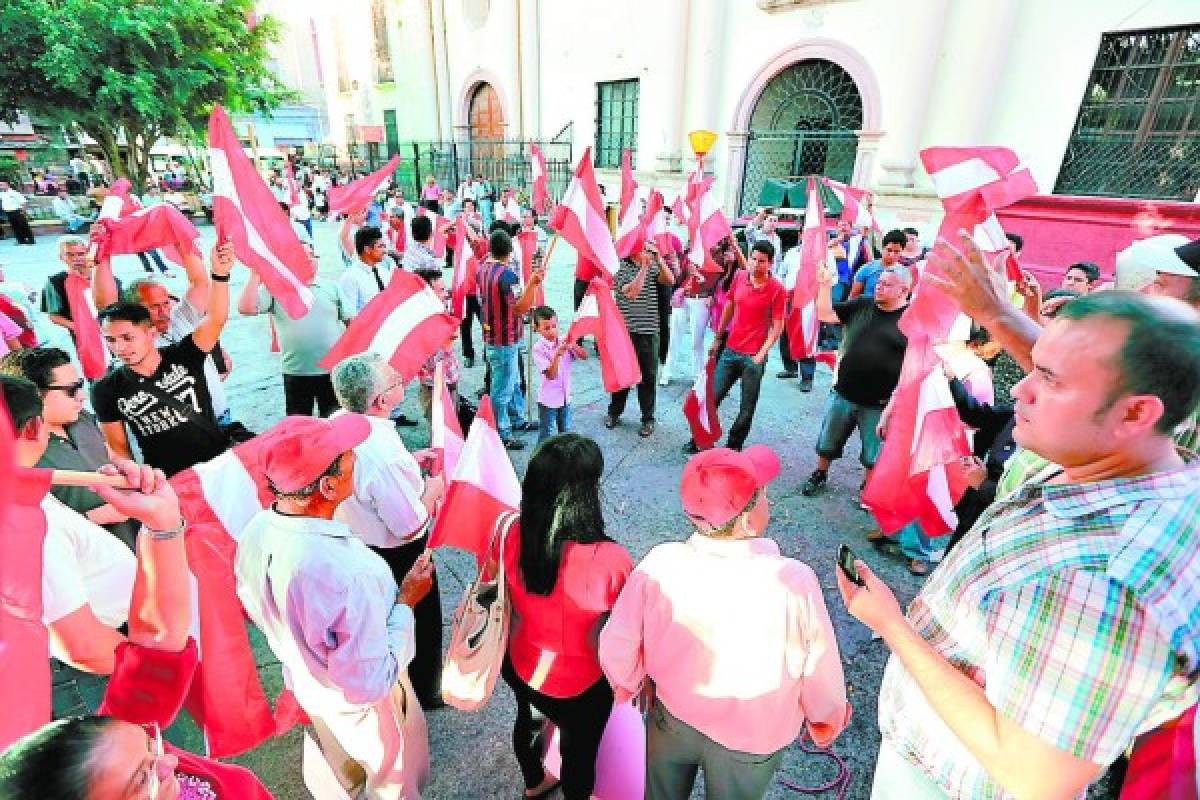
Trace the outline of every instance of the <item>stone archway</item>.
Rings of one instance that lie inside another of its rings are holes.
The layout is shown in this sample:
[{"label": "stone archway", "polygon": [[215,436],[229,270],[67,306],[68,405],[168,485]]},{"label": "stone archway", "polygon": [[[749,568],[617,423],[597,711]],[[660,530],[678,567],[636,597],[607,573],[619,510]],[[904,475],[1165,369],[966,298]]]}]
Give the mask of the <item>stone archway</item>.
[{"label": "stone archway", "polygon": [[727,205],[740,213],[756,204],[759,189],[768,177],[815,173],[860,185],[870,181],[879,138],[880,92],[874,73],[859,53],[840,41],[817,39],[798,44],[774,56],[757,74],[739,100],[729,137]]}]

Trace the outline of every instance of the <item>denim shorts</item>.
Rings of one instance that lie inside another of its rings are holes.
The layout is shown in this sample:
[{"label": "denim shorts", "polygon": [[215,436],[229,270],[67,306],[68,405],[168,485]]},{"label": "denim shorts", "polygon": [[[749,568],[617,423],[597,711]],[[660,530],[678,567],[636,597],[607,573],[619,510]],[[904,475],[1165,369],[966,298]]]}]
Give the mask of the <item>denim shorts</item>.
[{"label": "denim shorts", "polygon": [[861,405],[846,399],[835,390],[831,390],[816,448],[817,455],[833,460],[842,457],[844,447],[854,430],[858,429],[861,445],[860,461],[865,468],[873,467],[878,457],[882,443],[877,433],[877,427],[881,417],[882,409]]}]

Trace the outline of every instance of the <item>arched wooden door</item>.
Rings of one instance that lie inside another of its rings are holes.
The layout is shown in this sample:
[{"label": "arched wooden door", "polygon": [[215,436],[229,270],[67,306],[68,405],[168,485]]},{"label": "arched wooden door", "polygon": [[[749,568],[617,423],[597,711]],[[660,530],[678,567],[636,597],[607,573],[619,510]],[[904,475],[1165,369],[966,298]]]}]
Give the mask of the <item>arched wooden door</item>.
[{"label": "arched wooden door", "polygon": [[503,110],[498,93],[491,84],[482,81],[472,91],[469,108],[469,124],[471,141],[469,171],[476,176],[483,174],[493,183],[503,180],[504,133],[505,127]]}]

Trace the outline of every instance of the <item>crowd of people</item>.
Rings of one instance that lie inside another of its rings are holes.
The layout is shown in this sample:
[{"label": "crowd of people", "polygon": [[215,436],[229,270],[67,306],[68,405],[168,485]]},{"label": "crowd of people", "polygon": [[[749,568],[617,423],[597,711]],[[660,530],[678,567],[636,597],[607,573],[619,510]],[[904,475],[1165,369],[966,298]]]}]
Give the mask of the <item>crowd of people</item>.
[{"label": "crowd of people", "polygon": [[[516,513],[498,524],[480,571],[502,576],[511,608],[500,673],[517,701],[511,742],[528,798],[593,796],[598,750],[614,707],[631,702],[646,715],[645,797],[660,800],[689,798],[700,769],[710,798],[762,798],[798,736],[828,747],[853,720],[837,636],[814,568],[784,555],[769,531],[780,456],[751,435],[769,355],[778,342],[785,379],[811,392],[816,360],[795,358],[784,329],[801,249],[785,250],[770,208],[750,220],[744,250],[731,238],[710,250],[711,269],[692,264],[678,235],[663,249],[647,241],[621,263],[610,287],[640,369],[641,383],[611,394],[602,425],[615,430],[635,389],[643,439],[655,437],[658,388],[710,368],[718,406],[740,382],[737,413],[723,447],[702,449],[690,440],[676,498],[687,524],[639,561],[609,533],[599,494],[606,458],[597,441],[572,431],[571,375],[590,350],[568,336],[558,310],[541,302],[547,235],[511,190],[472,176],[451,193],[429,178],[416,206],[395,188],[341,220],[337,237],[344,262],[335,282],[319,274],[312,219],[328,212],[326,175],[302,170],[300,212],[280,174],[267,178],[313,262],[312,309],[293,320],[251,271],[235,305],[241,315],[269,314],[279,344],[284,414],[259,465],[274,501],[239,533],[234,569],[237,599],[283,667],[285,683],[309,718],[329,767],[346,790],[371,798],[419,798],[431,766],[425,713],[442,708],[443,620],[439,584],[427,537],[448,488],[424,452],[410,452],[396,430],[421,424],[403,415],[407,386],[382,353],[360,353],[326,370],[321,359],[398,269],[416,274],[451,308],[443,274],[455,255],[436,246],[460,220],[478,266],[459,331],[429,356],[416,381],[420,415],[428,423],[439,373],[456,407],[469,406],[463,370],[475,364],[477,319],[496,430],[505,448],[519,451],[536,431]],[[1009,283],[968,237],[924,248],[916,230],[869,231],[834,224],[815,302],[823,347],[839,354],[803,496],[819,496],[856,430],[865,487],[885,441],[908,341],[900,323],[914,292],[932,283],[956,301],[972,324],[937,349],[960,418],[975,431],[957,530],[944,543],[914,525],[866,536],[872,546],[898,545],[912,574],[929,577],[907,612],[865,562],[849,556],[835,571],[842,601],[892,652],[877,698],[881,742],[873,798],[1077,797],[1148,732],[1195,713],[1200,672],[1200,473],[1194,460],[1200,407],[1200,243],[1167,234],[1136,241],[1117,256],[1117,266],[1155,274],[1138,292],[1108,286],[1094,263],[1068,265],[1059,286],[1045,292],[1030,275]],[[0,310],[0,384],[15,433],[18,464],[125,476],[127,486],[58,487],[41,502],[47,518],[43,596],[52,656],[75,669],[111,677],[97,715],[59,719],[0,753],[0,798],[270,797],[253,774],[166,746],[160,733],[180,707],[196,665],[182,513],[169,479],[255,435],[235,420],[221,384],[233,365],[219,343],[229,315],[234,246],[219,241],[207,258],[184,256],[187,290],[176,298],[152,275],[123,286],[83,238],[69,235],[59,242],[63,271],[47,277],[42,310],[75,336],[64,280],[72,273],[87,280],[113,364],[100,380],[85,382],[69,352],[40,343],[33,312],[8,301]],[[547,720],[558,730],[561,767],[552,773],[543,761]],[[574,276],[576,309],[597,273],[582,259]],[[520,241],[534,242],[533,271],[524,272]],[[1002,393],[1004,359],[1020,376]],[[537,421],[526,418],[526,394],[536,395]]]}]

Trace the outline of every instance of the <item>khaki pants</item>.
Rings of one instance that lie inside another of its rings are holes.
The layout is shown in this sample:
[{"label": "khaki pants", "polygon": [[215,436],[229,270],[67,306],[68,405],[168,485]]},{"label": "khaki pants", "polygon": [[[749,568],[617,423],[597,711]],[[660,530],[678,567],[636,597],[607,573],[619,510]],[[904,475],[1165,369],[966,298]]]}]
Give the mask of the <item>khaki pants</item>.
[{"label": "khaki pants", "polygon": [[424,715],[405,672],[389,696],[365,711],[360,708],[349,708],[343,713],[327,713],[320,717],[309,714],[324,756],[349,794],[368,800],[418,800],[429,776],[428,734]]}]

